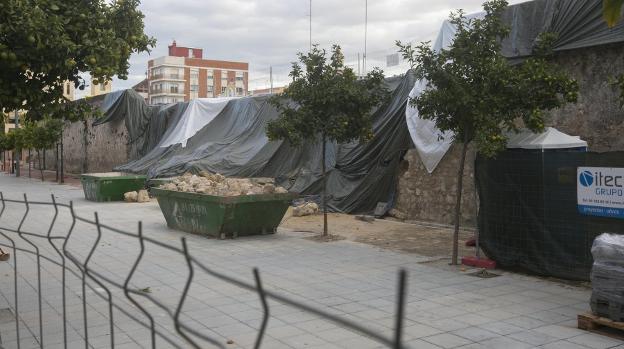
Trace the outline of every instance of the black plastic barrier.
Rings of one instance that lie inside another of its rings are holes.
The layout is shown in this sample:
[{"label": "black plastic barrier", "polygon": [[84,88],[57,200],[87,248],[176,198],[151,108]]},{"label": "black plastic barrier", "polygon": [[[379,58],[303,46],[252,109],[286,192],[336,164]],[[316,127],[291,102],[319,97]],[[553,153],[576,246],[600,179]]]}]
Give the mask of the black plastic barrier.
[{"label": "black plastic barrier", "polygon": [[480,204],[478,223],[480,244],[486,254],[504,268],[519,269],[540,275],[575,280],[588,280],[593,260],[590,251],[594,238],[604,232],[624,234],[624,219],[590,216],[579,213],[577,206],[577,166],[606,167],[624,167],[624,152],[612,152],[602,153],[571,151],[538,151],[508,150],[491,159],[478,156],[474,167]]}]

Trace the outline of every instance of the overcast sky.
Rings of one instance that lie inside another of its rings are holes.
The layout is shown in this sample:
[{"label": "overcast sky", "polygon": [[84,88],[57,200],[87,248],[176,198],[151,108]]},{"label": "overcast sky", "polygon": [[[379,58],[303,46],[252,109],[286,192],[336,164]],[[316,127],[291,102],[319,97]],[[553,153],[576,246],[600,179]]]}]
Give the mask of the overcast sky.
[{"label": "overcast sky", "polygon": [[[148,59],[167,55],[167,46],[175,39],[178,45],[204,48],[204,58],[250,62],[250,89],[268,85],[269,66],[273,66],[275,85],[286,79],[290,62],[295,60],[297,52],[306,51],[309,46],[309,0],[143,0],[140,7],[145,15],[145,28],[147,34],[157,39],[157,45],[150,54],[132,55],[131,60],[131,69],[128,80],[113,80],[113,90],[129,88],[144,79]],[[462,8],[468,13],[480,11],[483,0],[368,0],[368,67],[379,66],[391,75],[403,67],[385,68],[385,56],[395,52],[394,43],[396,39],[408,42],[417,42],[435,39],[442,21],[447,18],[450,11]],[[364,52],[364,36],[365,0],[312,0],[312,41],[327,49],[335,42],[343,47],[348,62],[357,70],[357,54]],[[511,0],[510,3],[517,3],[523,0]]]}]

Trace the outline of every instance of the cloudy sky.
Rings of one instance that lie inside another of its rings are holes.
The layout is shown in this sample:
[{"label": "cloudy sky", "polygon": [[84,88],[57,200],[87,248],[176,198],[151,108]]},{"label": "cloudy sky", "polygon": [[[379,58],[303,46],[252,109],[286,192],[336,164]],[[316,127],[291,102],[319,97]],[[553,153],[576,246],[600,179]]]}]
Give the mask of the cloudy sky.
[{"label": "cloudy sky", "polygon": [[[166,55],[168,46],[174,38],[179,45],[204,48],[204,58],[250,62],[250,89],[268,86],[269,67],[273,66],[275,85],[286,80],[290,64],[296,57],[296,53],[309,48],[309,26],[310,0],[143,0],[140,7],[145,15],[146,33],[157,39],[157,45],[150,54],[134,55],[131,59],[131,69],[128,81],[114,80],[113,90],[129,88],[144,79],[148,59]],[[479,11],[483,0],[368,0],[368,34],[367,39],[368,67],[379,66],[390,75],[403,71],[403,67],[386,68],[385,56],[396,52],[394,41],[417,42],[435,39],[441,23],[447,18],[450,11],[461,8],[469,13]],[[364,36],[365,0],[312,0],[312,42],[326,48],[337,42],[343,47],[348,63],[357,70],[358,54],[364,52]],[[518,3],[524,0],[511,0],[510,3]]]}]

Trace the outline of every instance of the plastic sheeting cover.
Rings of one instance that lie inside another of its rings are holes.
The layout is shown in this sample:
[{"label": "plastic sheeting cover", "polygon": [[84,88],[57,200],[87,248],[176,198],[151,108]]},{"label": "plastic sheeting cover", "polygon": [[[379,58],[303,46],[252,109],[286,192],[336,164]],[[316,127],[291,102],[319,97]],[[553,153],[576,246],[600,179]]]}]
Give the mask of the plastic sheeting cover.
[{"label": "plastic sheeting cover", "polygon": [[[232,177],[274,177],[277,183],[291,191],[304,194],[317,194],[321,192],[321,165],[320,161],[322,145],[320,141],[311,141],[295,148],[285,142],[270,142],[266,135],[266,123],[278,117],[279,113],[269,102],[267,97],[249,97],[230,101],[220,113],[187,141],[186,147],[176,144],[165,147],[156,146],[139,159],[115,168],[120,171],[146,174],[151,178],[176,176],[188,171],[196,173],[203,170]],[[411,143],[404,117],[407,97],[414,82],[413,75],[409,74],[403,77],[387,79],[386,83],[392,92],[390,100],[373,113],[373,125],[374,139],[367,143],[326,144],[327,154],[326,158],[328,191],[331,195],[328,205],[334,210],[349,212],[365,212],[374,210],[378,202],[388,202],[390,208],[394,199],[399,172],[399,164]],[[161,139],[168,138],[174,124],[179,121],[184,113],[183,103],[179,103],[179,110],[171,112],[169,129],[160,135]]]},{"label": "plastic sheeting cover", "polygon": [[202,128],[213,120],[225,107],[229,101],[236,98],[230,98],[224,97],[222,98],[209,98],[197,99],[190,101],[186,110],[179,120],[173,132],[163,139],[159,145],[161,147],[167,147],[178,143],[185,147],[188,139],[194,135]]}]

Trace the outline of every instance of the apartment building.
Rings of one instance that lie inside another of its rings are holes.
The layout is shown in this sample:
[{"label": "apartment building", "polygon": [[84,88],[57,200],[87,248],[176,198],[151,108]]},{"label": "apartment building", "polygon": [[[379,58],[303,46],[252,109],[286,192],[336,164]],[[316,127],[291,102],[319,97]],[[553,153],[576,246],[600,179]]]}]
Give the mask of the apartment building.
[{"label": "apartment building", "polygon": [[247,95],[248,89],[248,63],[242,62],[224,61],[203,59],[203,49],[177,46],[175,40],[169,47],[169,55],[148,61],[148,81],[149,85],[148,100],[150,104],[163,104],[187,101],[198,98],[226,97],[243,96]]}]

